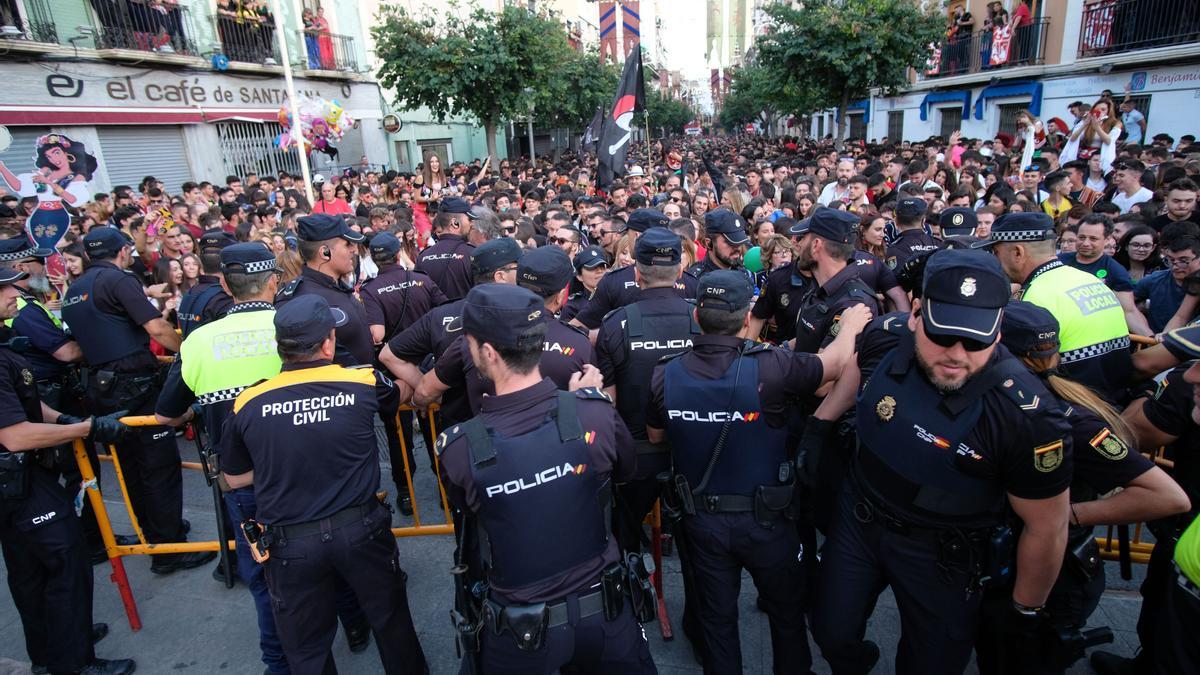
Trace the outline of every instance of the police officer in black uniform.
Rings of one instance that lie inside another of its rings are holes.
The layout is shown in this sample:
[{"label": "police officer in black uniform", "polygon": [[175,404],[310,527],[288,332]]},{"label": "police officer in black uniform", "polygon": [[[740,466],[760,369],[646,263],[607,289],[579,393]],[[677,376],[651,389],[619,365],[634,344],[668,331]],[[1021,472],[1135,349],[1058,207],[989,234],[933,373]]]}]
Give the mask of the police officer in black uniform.
[{"label": "police officer in black uniform", "polygon": [[864,303],[873,314],[879,314],[879,305],[874,291],[859,278],[860,267],[853,262],[856,232],[860,219],[846,210],[818,209],[808,221],[808,229],[801,237],[796,255],[796,268],[812,274],[813,284],[797,312],[795,350],[814,353],[834,339],[840,330],[840,316],[845,308]]},{"label": "police officer in black uniform", "polygon": [[811,656],[805,632],[803,554],[798,532],[787,520],[793,517],[794,468],[786,425],[798,396],[812,394],[820,385],[837,377],[853,352],[854,339],[872,317],[863,305],[845,310],[840,336],[820,355],[798,353],[742,340],[739,335],[747,324],[753,289],[739,272],[725,270],[711,272],[700,279],[694,316],[703,332],[691,350],[666,359],[653,370],[645,422],[649,440],[669,443],[673,476],[666,499],[669,507],[682,510],[688,559],[698,600],[706,674],[743,672],[736,620],[741,570],[748,569],[760,594],[760,605],[769,616],[776,673],[810,672]]},{"label": "police officer in black uniform", "polygon": [[978,224],[978,217],[973,209],[965,207],[951,207],[943,210],[939,215],[939,228],[944,246],[948,248],[952,240],[955,248],[968,248],[980,240],[974,235]]},{"label": "police officer in black uniform", "polygon": [[[631,609],[635,603],[626,584],[616,540],[610,536],[608,517],[611,483],[628,478],[634,462],[632,439],[606,397],[594,388],[562,393],[538,369],[546,338],[543,301],[528,289],[490,283],[472,289],[463,310],[463,325],[474,360],[484,376],[494,383],[497,395],[485,398],[481,414],[467,422],[449,427],[436,443],[450,501],[471,516],[462,532],[476,534],[488,588],[482,600],[479,654],[468,653],[464,668],[476,658],[488,674],[549,674],[559,669],[592,673],[655,673],[648,645]],[[475,635],[470,625],[464,634]]]},{"label": "police officer in black uniform", "polygon": [[[137,669],[133,660],[97,660],[92,643],[108,632],[105,624],[92,625],[92,575],[78,519],[74,514],[73,495],[58,482],[58,474],[39,461],[38,451],[84,437],[105,443],[114,441],[129,431],[114,415],[85,420],[60,413],[41,401],[30,364],[19,354],[29,340],[0,325],[0,536],[9,587],[23,626],[26,649],[36,672],[125,675]],[[14,284],[28,277],[26,273],[9,267],[0,267],[0,319],[6,320],[16,316],[19,293]]]},{"label": "police officer in black uniform", "polygon": [[[799,311],[807,294],[811,291],[813,284],[811,273],[803,271],[799,265],[799,260],[793,260],[792,264],[784,266],[769,272],[752,309],[746,337],[758,339],[769,321],[773,321],[774,331],[771,337],[774,342],[781,344],[794,338]],[[808,230],[811,219],[804,219],[788,228],[794,242],[798,242]]]},{"label": "police officer in black uniform", "polygon": [[438,212],[433,221],[433,229],[436,242],[422,251],[416,262],[416,270],[429,276],[450,300],[460,300],[472,286],[471,253],[474,247],[468,240],[472,227],[470,222],[476,219],[468,202],[455,196],[441,200]]},{"label": "police officer in black uniform", "polygon": [[[606,316],[613,310],[636,301],[639,294],[639,287],[635,277],[634,265],[609,272],[600,282],[595,292],[583,308],[571,321],[590,330],[598,329]],[[652,227],[668,228],[670,221],[662,212],[652,209],[636,209],[629,217],[628,230],[642,234]],[[690,274],[684,274],[675,284],[676,293],[681,297],[687,298],[694,297],[697,278]]]},{"label": "police officer in black uniform", "polygon": [[[157,357],[148,349],[151,336],[169,351],[178,351],[181,338],[147,299],[137,278],[125,270],[132,258],[132,244],[120,231],[109,227],[94,227],[84,238],[84,248],[92,263],[70,287],[61,302],[64,322],[79,329],[75,334],[87,363],[87,404],[92,413],[105,414],[121,409],[132,415],[152,415],[160,386]],[[182,518],[182,481],[179,452],[174,433],[160,427],[141,427],[116,445],[131,503],[149,543],[185,542],[188,526]],[[151,571],[162,575],[203,565],[216,557],[215,552],[154,555]]]},{"label": "police officer in black uniform", "polygon": [[895,211],[898,234],[895,240],[888,246],[886,254],[886,265],[893,269],[899,269],[911,258],[922,253],[933,251],[942,248],[941,242],[927,234],[924,225],[927,203],[920,197],[903,197],[897,203]]},{"label": "police officer in black uniform", "polygon": [[201,273],[195,285],[184,294],[180,301],[177,311],[179,326],[182,338],[186,339],[194,329],[213,320],[223,317],[233,304],[233,300],[223,289],[220,283],[220,272],[221,268],[220,251],[225,247],[237,243],[236,239],[222,230],[216,229],[203,233],[197,245],[201,266]]},{"label": "police officer in black uniform", "polygon": [[609,266],[609,262],[602,248],[595,245],[588,245],[581,249],[572,259],[576,279],[572,283],[572,290],[559,314],[560,321],[570,321],[578,314],[591,298],[597,288],[588,289],[584,284],[583,279],[584,270],[597,270],[603,267],[605,271]]},{"label": "police officer in black uniform", "polygon": [[633,438],[638,460],[634,477],[617,485],[618,502],[614,520],[614,531],[624,550],[639,551],[644,538],[642,523],[658,496],[657,474],[667,469],[669,464],[668,447],[648,441],[646,433],[646,410],[650,392],[650,377],[660,358],[689,349],[701,330],[692,317],[694,306],[676,293],[674,287],[681,275],[682,242],[679,236],[665,228],[656,227],[646,231],[635,244],[635,277],[640,289],[636,301],[615,310],[606,318],[597,335],[597,362],[603,377],[605,391],[616,403],[616,407]]},{"label": "police officer in black uniform", "polygon": [[706,257],[688,268],[687,273],[697,279],[709,272],[722,269],[733,269],[745,274],[753,287],[754,283],[753,274],[743,266],[743,259],[746,249],[750,244],[747,225],[741,216],[726,208],[719,208],[705,214],[703,243],[707,250]]},{"label": "police officer in black uniform", "polygon": [[[893,314],[876,321],[860,338],[858,364],[865,385],[857,399],[858,452],[842,490],[822,554],[821,577],[813,619],[814,637],[835,672],[867,673],[879,656],[878,646],[862,640],[864,627],[882,589],[891,585],[900,611],[902,634],[895,665],[898,673],[962,673],[969,659],[980,614],[982,584],[1000,576],[1014,555],[1020,562],[1002,624],[1006,632],[1033,640],[1045,626],[1042,608],[1061,566],[1068,531],[1071,436],[1065,416],[1046,388],[996,340],[1010,285],[998,264],[974,251],[940,251],[931,256],[925,268],[924,293],[909,317]],[[1005,505],[1025,523],[1013,550],[1005,523]]]},{"label": "police officer in black uniform", "polygon": [[349,584],[370,623],[386,673],[427,673],[428,669],[409,614],[405,572],[400,568],[398,548],[390,530],[390,512],[376,499],[380,476],[374,425],[379,399],[393,396],[393,383],[367,366],[348,368],[333,363],[336,339],[335,328],[349,319],[316,293],[296,298],[278,309],[274,321],[283,372],[240,393],[223,436],[222,471],[231,488],[254,486],[259,527],[249,526],[266,556],[265,573],[275,608],[275,619],[291,672],[298,674],[333,672],[331,646],[336,630],[337,585]]}]

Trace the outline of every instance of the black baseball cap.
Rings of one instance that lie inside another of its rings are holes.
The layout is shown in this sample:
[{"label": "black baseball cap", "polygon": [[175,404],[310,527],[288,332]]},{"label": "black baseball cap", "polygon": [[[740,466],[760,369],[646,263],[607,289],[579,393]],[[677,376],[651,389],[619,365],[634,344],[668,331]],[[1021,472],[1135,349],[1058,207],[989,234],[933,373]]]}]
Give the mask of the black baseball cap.
[{"label": "black baseball cap", "polygon": [[603,265],[607,266],[609,264],[606,256],[602,248],[596,245],[590,245],[580,250],[573,258],[573,265],[576,273],[578,273],[583,269],[591,269]]},{"label": "black baseball cap", "polygon": [[939,226],[943,235],[947,236],[972,235],[978,224],[977,216],[974,210],[966,207],[951,207],[943,210],[939,217]]},{"label": "black baseball cap", "polygon": [[982,251],[960,250],[941,250],[930,256],[925,266],[921,313],[926,332],[937,335],[953,336],[988,343],[994,340],[1000,328],[1002,309],[1009,301],[1010,285],[996,257]]},{"label": "black baseball cap", "polygon": [[1181,360],[1200,359],[1200,325],[1192,325],[1166,332],[1163,336],[1163,345]]},{"label": "black baseball cap", "polygon": [[728,311],[735,311],[747,308],[751,303],[753,296],[753,289],[747,276],[741,272],[730,270],[714,270],[703,275],[698,282],[695,302],[698,308],[707,308],[722,309]]},{"label": "black baseball cap", "polygon": [[901,199],[896,203],[895,212],[895,216],[907,219],[916,218],[924,215],[927,210],[927,205],[924,199],[919,197],[906,197]]},{"label": "black baseball cap", "polygon": [[342,217],[323,214],[311,214],[297,219],[297,231],[300,240],[309,241],[324,241],[340,237],[352,243],[360,243],[366,240],[364,235],[351,229]]},{"label": "black baseball cap", "polygon": [[202,251],[214,249],[220,250],[239,242],[233,236],[221,229],[215,229],[204,232],[198,240],[198,248]]},{"label": "black baseball cap", "polygon": [[26,272],[20,271],[14,268],[4,267],[0,267],[0,286],[4,286],[13,284],[26,278],[30,275]]},{"label": "black baseball cap", "polygon": [[705,217],[704,230],[707,236],[722,234],[729,243],[738,246],[747,244],[750,240],[746,232],[745,221],[737,214],[729,210],[722,208],[707,213]]},{"label": "black baseball cap", "polygon": [[645,232],[654,227],[665,228],[670,224],[670,218],[657,209],[640,208],[633,211],[629,216],[627,222],[627,228],[639,232]]},{"label": "black baseball cap", "polygon": [[793,236],[802,236],[808,232],[811,224],[811,217],[807,217],[802,219],[801,219],[787,229],[787,233]]},{"label": "black baseball cap", "polygon": [[507,265],[518,262],[522,256],[522,250],[513,238],[503,237],[487,241],[475,248],[471,254],[471,266],[472,274],[476,276],[491,273]]},{"label": "black baseball cap", "polygon": [[682,245],[681,238],[673,232],[663,227],[654,227],[645,231],[635,242],[634,258],[638,264],[657,266],[672,266],[681,264],[682,254]]},{"label": "black baseball cap", "polygon": [[521,347],[535,342],[540,345],[544,338],[544,331],[535,331],[536,327],[544,322],[546,314],[542,299],[526,288],[505,284],[486,284],[473,287],[465,298],[461,323],[466,333],[482,343],[486,342],[498,347]]},{"label": "black baseball cap", "polygon": [[822,208],[815,211],[809,219],[808,232],[827,240],[842,243],[848,243],[853,240],[854,234],[861,222],[860,217],[845,210],[828,208]]},{"label": "black baseball cap", "polygon": [[446,213],[467,215],[470,220],[475,220],[479,216],[472,212],[471,204],[465,200],[457,197],[448,197],[440,201],[439,212]]},{"label": "black baseball cap", "polygon": [[0,241],[0,262],[14,262],[32,258],[48,258],[55,252],[48,248],[40,248],[30,239],[26,236],[18,236]]},{"label": "black baseball cap", "polygon": [[534,249],[523,255],[519,260],[517,272],[517,284],[529,289],[543,297],[549,297],[565,288],[574,275],[574,270],[570,257],[558,246],[548,246]]},{"label": "black baseball cap", "polygon": [[1049,215],[1039,211],[1040,212],[1026,212],[1006,213],[995,220],[989,238],[974,245],[974,248],[982,248],[991,246],[997,243],[1011,243],[1053,240],[1056,236],[1053,219]]},{"label": "black baseball cap", "polygon": [[378,232],[370,239],[369,248],[371,255],[388,255],[393,256],[401,250],[401,242],[396,236],[389,232]]},{"label": "black baseball cap", "polygon": [[130,241],[119,229],[108,226],[93,227],[85,236],[83,240],[85,250],[90,257],[98,257],[103,258],[115,256],[123,248],[131,245]]},{"label": "black baseball cap", "polygon": [[221,272],[233,271],[248,274],[255,274],[276,269],[276,258],[273,252],[262,242],[235,243],[220,250]]},{"label": "black baseball cap", "polygon": [[347,314],[339,308],[331,307],[323,296],[312,294],[297,296],[277,309],[274,319],[277,342],[288,341],[300,346],[312,346],[324,340],[334,328],[344,325],[349,319]]},{"label": "black baseball cap", "polygon": [[1002,322],[1002,344],[1010,350],[1014,355],[1044,358],[1052,356],[1059,351],[1059,322],[1049,310],[1029,302],[1013,300],[1006,305]]}]

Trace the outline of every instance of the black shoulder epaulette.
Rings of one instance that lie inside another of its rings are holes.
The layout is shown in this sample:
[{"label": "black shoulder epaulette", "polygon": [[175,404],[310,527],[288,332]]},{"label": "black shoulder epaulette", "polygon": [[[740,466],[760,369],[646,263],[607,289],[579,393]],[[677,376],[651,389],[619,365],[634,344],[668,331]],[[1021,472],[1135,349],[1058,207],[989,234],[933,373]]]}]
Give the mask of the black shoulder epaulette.
[{"label": "black shoulder epaulette", "polygon": [[602,319],[601,323],[605,322],[615,313],[620,310],[624,309],[624,306],[620,306],[612,309],[607,312]]},{"label": "black shoulder epaulette", "polygon": [[682,356],[691,350],[685,350],[683,351],[677,352],[669,354],[662,356],[658,359],[658,363],[663,364]]},{"label": "black shoulder epaulette", "polygon": [[344,366],[349,369],[372,369],[374,366],[371,364],[355,364],[357,365]]},{"label": "black shoulder epaulette", "polygon": [[582,388],[575,391],[576,398],[586,400],[601,400],[612,404],[612,400],[609,396],[599,389],[592,387]]},{"label": "black shoulder epaulette", "polygon": [[582,291],[576,291],[578,292],[572,293],[568,296],[568,300],[581,299],[584,295]]},{"label": "black shoulder epaulette", "polygon": [[467,429],[465,425],[460,423],[454,425],[440,433],[435,441],[435,452],[440,456],[445,449],[453,442],[459,438],[465,436]]},{"label": "black shoulder epaulette", "polygon": [[297,277],[288,283],[277,292],[277,298],[288,298],[292,297],[303,281],[303,277]]},{"label": "black shoulder epaulette", "polygon": [[876,326],[889,333],[897,335],[903,335],[911,333],[908,327],[909,312],[894,312],[880,317],[871,322]]},{"label": "black shoulder epaulette", "polygon": [[566,322],[558,321],[564,326],[573,330],[585,337],[589,337],[590,333],[588,329],[577,325]]},{"label": "black shoulder epaulette", "polygon": [[1055,403],[1053,400],[1045,400],[1038,392],[1043,388],[1032,386],[1039,381],[1018,361],[1014,358],[1005,360],[1000,363],[1007,365],[996,387],[1003,395],[1014,403],[1018,408],[1027,413],[1033,414]]}]

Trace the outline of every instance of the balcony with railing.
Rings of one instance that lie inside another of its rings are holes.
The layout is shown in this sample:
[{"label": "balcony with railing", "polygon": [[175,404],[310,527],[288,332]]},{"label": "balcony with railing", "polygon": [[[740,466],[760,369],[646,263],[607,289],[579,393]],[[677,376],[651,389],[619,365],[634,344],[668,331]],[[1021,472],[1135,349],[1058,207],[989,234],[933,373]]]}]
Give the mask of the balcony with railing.
[{"label": "balcony with railing", "polygon": [[172,0],[90,0],[95,19],[96,45],[98,49],[119,49],[191,56],[200,56],[195,42],[197,32],[190,9]]},{"label": "balcony with railing", "polygon": [[225,10],[219,4],[215,18],[223,55],[232,61],[269,65],[278,65],[280,61],[273,16],[267,15],[251,15]]},{"label": "balcony with railing", "polygon": [[317,70],[355,72],[359,71],[358,58],[353,37],[335,34],[320,30],[308,29],[301,31],[300,37],[304,48],[303,65],[310,70]]},{"label": "balcony with railing", "polygon": [[50,8],[49,0],[0,0],[0,40],[22,40],[41,43],[54,44],[58,43],[58,34]]},{"label": "balcony with railing", "polygon": [[1200,3],[1195,0],[1101,0],[1083,7],[1079,56],[1083,58],[1200,41]]},{"label": "balcony with railing", "polygon": [[934,49],[922,74],[922,79],[928,79],[992,71],[1044,63],[1047,38],[1051,19],[1043,18],[1021,27],[1003,26],[970,33],[952,35]]}]

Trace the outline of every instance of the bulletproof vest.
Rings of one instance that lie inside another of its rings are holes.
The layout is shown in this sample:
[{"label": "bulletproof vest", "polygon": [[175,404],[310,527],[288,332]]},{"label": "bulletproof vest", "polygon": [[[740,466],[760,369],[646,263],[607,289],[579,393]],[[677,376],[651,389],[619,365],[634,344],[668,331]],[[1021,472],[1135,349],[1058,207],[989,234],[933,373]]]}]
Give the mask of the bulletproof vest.
[{"label": "bulletproof vest", "polygon": [[875,300],[874,290],[859,278],[851,278],[841,285],[839,289],[825,299],[818,299],[816,294],[820,292],[820,286],[815,284],[806,298],[797,316],[794,352],[817,353],[820,349],[826,333],[831,331],[836,338],[835,324],[830,323],[832,316],[839,302],[848,297],[859,297],[864,303]]},{"label": "bulletproof vest", "polygon": [[112,267],[104,266],[92,266],[68,288],[62,302],[62,315],[67,324],[75,328],[73,335],[80,346],[89,365],[99,366],[149,349],[149,337],[145,331],[126,316],[104,312],[96,306],[94,288],[101,279],[117,282],[125,273]]},{"label": "bulletproof vest", "polygon": [[219,284],[212,284],[198,291],[185,293],[180,302],[177,313],[182,338],[188,337],[192,331],[203,324],[203,313],[208,304],[224,291]]},{"label": "bulletproof vest", "polygon": [[609,481],[590,466],[589,438],[594,438],[594,430],[585,434],[578,417],[576,393],[559,392],[556,407],[540,426],[527,433],[508,438],[485,426],[479,416],[462,424],[470,455],[473,478],[482,496],[478,516],[484,542],[481,547],[493,586],[507,589],[521,588],[553,577],[600,556],[607,547],[609,533],[608,510],[611,495]]},{"label": "bulletproof vest", "polygon": [[963,472],[976,452],[964,443],[983,412],[985,393],[1001,381],[1025,370],[1014,358],[1002,359],[975,375],[961,390],[945,396],[929,382],[915,358],[914,338],[907,333],[879,364],[858,399],[856,409],[859,446],[855,470],[861,487],[870,499],[912,523],[929,527],[984,527],[994,524],[1005,496],[999,481]]},{"label": "bulletproof vest", "polygon": [[692,347],[693,338],[702,334],[692,315],[691,305],[678,301],[679,307],[644,313],[642,301],[624,307],[625,317],[623,336],[626,359],[616,376],[617,402],[618,411],[635,440],[646,440],[645,411],[649,400],[651,376],[656,365],[662,357],[688,350]]},{"label": "bulletproof vest", "polygon": [[689,373],[679,358],[672,359],[665,366],[664,396],[667,415],[667,433],[675,473],[685,475],[692,489],[699,489],[720,438],[726,437],[707,483],[699,494],[753,496],[757,486],[778,486],[780,464],[788,459],[786,427],[774,428],[764,422],[758,388],[758,363],[752,348],[730,363],[725,372],[717,379],[702,379]]}]

